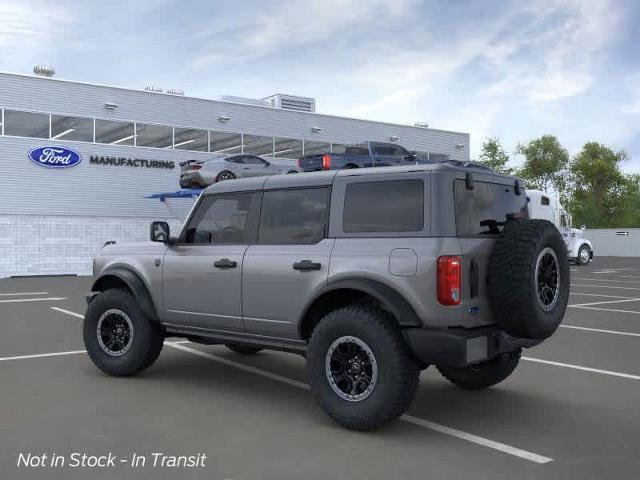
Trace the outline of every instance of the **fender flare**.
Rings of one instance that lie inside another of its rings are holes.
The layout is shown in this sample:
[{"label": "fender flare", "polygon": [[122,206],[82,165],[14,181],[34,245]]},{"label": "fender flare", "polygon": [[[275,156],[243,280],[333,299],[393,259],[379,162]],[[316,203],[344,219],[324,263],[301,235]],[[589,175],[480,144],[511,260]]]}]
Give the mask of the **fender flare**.
[{"label": "fender flare", "polygon": [[415,311],[408,301],[394,289],[377,281],[364,278],[351,278],[330,283],[321,289],[305,307],[299,321],[299,325],[301,326],[310,309],[319,298],[328,293],[343,289],[357,290],[367,294],[379,301],[383,308],[393,315],[401,327],[421,327],[422,323]]},{"label": "fender flare", "polygon": [[154,321],[158,321],[158,316],[152,298],[146,285],[139,275],[135,272],[127,268],[121,267],[115,267],[111,268],[107,268],[94,282],[91,289],[92,294],[106,290],[101,285],[109,277],[114,277],[125,283],[134,296],[138,304],[145,314]]},{"label": "fender flare", "polygon": [[572,254],[573,257],[577,257],[579,251],[582,246],[585,245],[589,248],[591,252],[593,252],[593,248],[592,244],[589,240],[582,238],[584,239],[580,239],[580,241],[575,244]]}]

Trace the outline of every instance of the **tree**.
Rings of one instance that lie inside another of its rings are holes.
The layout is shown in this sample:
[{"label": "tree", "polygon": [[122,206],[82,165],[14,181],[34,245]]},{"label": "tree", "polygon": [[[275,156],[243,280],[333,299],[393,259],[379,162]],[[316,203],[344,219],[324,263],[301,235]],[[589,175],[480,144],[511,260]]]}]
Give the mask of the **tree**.
[{"label": "tree", "polygon": [[540,137],[532,140],[525,145],[519,144],[517,148],[517,153],[524,155],[525,159],[523,167],[516,173],[526,180],[529,188],[541,189],[545,191],[552,187],[560,194],[566,189],[566,168],[569,162],[569,153],[560,143],[556,137],[552,135],[544,135]]},{"label": "tree", "polygon": [[499,139],[495,137],[486,139],[482,146],[482,151],[479,157],[479,162],[494,170],[499,173],[511,175],[513,173],[513,169],[506,166],[510,159],[508,155],[503,148]]},{"label": "tree", "polygon": [[585,144],[579,154],[575,156],[571,163],[570,170],[572,187],[569,204],[576,224],[585,224],[591,227],[625,227],[638,226],[640,222],[640,214],[638,210],[640,203],[640,177],[636,175],[625,175],[620,168],[620,163],[626,160],[628,155],[623,151],[615,152],[608,147],[596,142],[590,142]]}]

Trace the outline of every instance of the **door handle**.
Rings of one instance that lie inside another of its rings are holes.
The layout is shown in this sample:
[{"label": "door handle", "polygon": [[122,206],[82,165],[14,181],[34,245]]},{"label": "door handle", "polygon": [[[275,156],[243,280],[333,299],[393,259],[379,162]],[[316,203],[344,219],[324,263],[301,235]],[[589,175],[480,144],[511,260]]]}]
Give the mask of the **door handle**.
[{"label": "door handle", "polygon": [[227,258],[224,258],[214,262],[214,267],[222,269],[226,269],[235,268],[237,267],[237,262],[235,261],[231,261]]},{"label": "door handle", "polygon": [[293,265],[293,269],[296,270],[303,271],[320,270],[321,268],[321,264],[316,262],[313,262],[309,260],[304,260],[296,262]]}]

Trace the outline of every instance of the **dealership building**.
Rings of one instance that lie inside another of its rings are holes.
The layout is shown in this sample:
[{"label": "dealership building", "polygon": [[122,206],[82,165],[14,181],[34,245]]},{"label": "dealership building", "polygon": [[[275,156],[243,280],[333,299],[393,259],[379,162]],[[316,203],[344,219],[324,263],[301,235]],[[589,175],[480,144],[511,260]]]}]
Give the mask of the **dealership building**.
[{"label": "dealership building", "polygon": [[[279,94],[260,100],[232,97],[213,100],[190,97],[177,90],[162,91],[156,87],[137,90],[56,79],[47,76],[0,73],[0,277],[27,275],[72,274],[91,274],[91,257],[108,241],[141,241],[147,239],[149,222],[163,218],[177,229],[193,201],[188,199],[161,200],[145,198],[155,193],[179,190],[179,162],[192,159],[205,160],[216,154],[249,153],[266,157],[297,158],[305,154],[343,151],[346,145],[367,140],[396,143],[432,159],[469,160],[469,134],[433,129],[423,124],[411,126],[347,118],[316,113],[314,99]],[[52,74],[44,68],[37,73]]]}]

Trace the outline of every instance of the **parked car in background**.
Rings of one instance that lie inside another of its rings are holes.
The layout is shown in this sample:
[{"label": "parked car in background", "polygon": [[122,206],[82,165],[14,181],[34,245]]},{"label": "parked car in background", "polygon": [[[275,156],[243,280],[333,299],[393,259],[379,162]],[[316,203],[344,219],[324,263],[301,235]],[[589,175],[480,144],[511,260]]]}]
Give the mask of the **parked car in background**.
[{"label": "parked car in background", "polygon": [[220,181],[241,178],[275,175],[280,174],[296,173],[300,171],[294,159],[274,158],[266,159],[257,155],[242,154],[233,156],[221,155],[210,160],[191,160],[181,163],[180,188],[203,188]]},{"label": "parked car in background", "polygon": [[543,191],[533,190],[527,190],[527,205],[530,218],[544,219],[553,223],[561,233],[567,247],[568,254],[569,258],[579,265],[584,265],[590,262],[593,258],[594,253],[592,243],[583,237],[586,227],[584,226],[580,229],[572,228],[572,220],[571,216],[562,206],[556,197]]},{"label": "parked car in background", "polygon": [[391,143],[373,142],[364,142],[359,144],[355,144],[347,147],[344,154],[330,153],[307,155],[298,160],[298,165],[304,172],[326,170],[370,167],[389,166],[412,164],[417,163],[417,157],[415,152],[410,152],[403,147],[399,145]]}]

